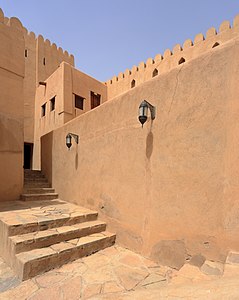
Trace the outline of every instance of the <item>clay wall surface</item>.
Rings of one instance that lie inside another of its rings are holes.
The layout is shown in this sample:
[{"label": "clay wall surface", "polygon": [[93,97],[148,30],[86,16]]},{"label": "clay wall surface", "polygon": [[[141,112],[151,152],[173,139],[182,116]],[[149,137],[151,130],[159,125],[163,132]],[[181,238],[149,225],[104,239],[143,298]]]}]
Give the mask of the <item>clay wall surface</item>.
[{"label": "clay wall surface", "polygon": [[25,47],[25,54],[27,54],[27,57],[25,57],[25,69],[24,92],[24,97],[25,101],[24,106],[24,115],[25,119],[24,126],[24,141],[33,143],[34,139],[34,124],[35,102],[35,95],[36,87],[38,87],[40,81],[44,82],[59,66],[61,62],[65,61],[74,66],[74,56],[67,53],[67,51],[63,51],[61,47],[57,47],[54,43],[52,44],[48,39],[44,40],[44,39],[40,34],[37,38],[33,32],[28,32],[24,27]]},{"label": "clay wall surface", "polygon": [[25,47],[24,52],[25,67],[24,90],[24,141],[29,143],[33,143],[34,137],[34,114],[35,102],[36,80],[36,38],[34,33],[24,30]]},{"label": "clay wall surface", "polygon": [[[62,112],[63,108],[63,93],[64,71],[62,65],[45,81],[47,85],[41,85],[36,89],[35,104],[35,125],[34,142],[33,165],[33,169],[40,169],[40,137],[45,134],[55,129],[64,124],[64,120]],[[54,110],[51,110],[51,101],[55,96],[55,106]],[[45,104],[45,116],[43,116],[42,107]]]},{"label": "clay wall surface", "polygon": [[67,51],[63,51],[61,47],[57,48],[56,44],[55,43],[51,44],[51,43],[48,39],[44,40],[44,39],[40,34],[37,38],[36,44],[37,50],[36,49],[37,55],[37,76],[36,81],[37,79],[37,86],[40,81],[44,81],[59,67],[60,63],[64,61],[74,66],[74,56],[69,54]]},{"label": "clay wall surface", "polygon": [[[57,128],[76,117],[90,110],[91,110],[90,101],[90,95],[91,91],[101,95],[101,103],[105,102],[107,98],[107,88],[104,84],[72,67],[70,64],[63,62],[57,70],[45,81],[47,86],[41,85],[36,89],[36,94],[35,125],[34,152],[34,158],[33,167],[36,169],[40,169],[40,137]],[[82,110],[75,107],[75,94],[84,98],[84,109]],[[55,96],[55,107],[54,111],[50,111],[50,100]],[[45,116],[42,116],[42,105],[46,104],[46,112]]]},{"label": "clay wall surface", "polygon": [[22,24],[17,18],[5,19],[2,11],[0,8],[0,92],[0,136],[1,140],[0,145],[0,201],[5,201],[18,199],[23,187],[23,119],[24,115],[23,94],[24,62],[24,39],[22,31]]},{"label": "clay wall surface", "polygon": [[[107,88],[105,84],[78,70],[72,67],[68,64],[64,64],[64,106],[64,115],[66,122],[73,118],[78,116],[90,110],[91,110],[91,102],[90,95],[91,91],[101,95],[101,104],[107,100]],[[84,102],[84,109],[82,110],[75,107],[74,99],[74,95],[78,95],[85,99]]]},{"label": "clay wall surface", "polygon": [[163,54],[157,54],[154,59],[150,58],[146,62],[142,62],[137,66],[133,66],[131,70],[128,69],[115,76],[106,82],[108,89],[108,99],[111,99],[131,89],[132,81],[135,80],[135,87],[149,80],[158,74],[162,74],[171,70],[185,61],[187,62],[198,57],[204,53],[211,50],[214,47],[220,47],[222,44],[239,35],[239,14],[234,19],[232,27],[228,21],[224,21],[220,26],[218,31],[213,27],[208,30],[205,36],[201,33],[196,35],[193,41],[189,39],[184,42],[182,47],[180,44],[176,44],[172,50],[166,49]]},{"label": "clay wall surface", "polygon": [[[197,58],[180,65],[169,72],[161,74],[87,113],[69,122],[52,133],[52,140],[48,135],[42,138],[42,151],[52,149],[48,156],[43,156],[43,171],[51,176],[50,180],[61,198],[99,211],[101,219],[106,220],[110,231],[117,233],[117,242],[146,256],[177,268],[181,266],[189,256],[203,255],[208,259],[224,260],[228,248],[239,250],[238,232],[239,226],[239,208],[237,196],[239,190],[238,153],[239,137],[238,132],[239,106],[238,102],[239,40],[235,39],[223,45],[214,48]],[[157,107],[156,119],[145,124],[143,130],[137,118],[139,104],[144,98]],[[74,141],[72,147],[69,151],[65,144],[65,138],[68,132],[78,134],[80,138],[78,146]]]}]

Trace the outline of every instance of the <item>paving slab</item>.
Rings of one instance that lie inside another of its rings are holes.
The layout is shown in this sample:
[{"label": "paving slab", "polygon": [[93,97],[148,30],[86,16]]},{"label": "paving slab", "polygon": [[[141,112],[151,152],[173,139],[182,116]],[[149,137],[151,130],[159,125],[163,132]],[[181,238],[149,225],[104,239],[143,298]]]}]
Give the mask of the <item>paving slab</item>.
[{"label": "paving slab", "polygon": [[8,285],[4,282],[0,280],[0,300],[43,300],[47,299],[68,300],[78,300],[82,299],[101,300],[122,300],[127,299],[146,300],[153,300],[204,299],[214,300],[223,299],[233,300],[239,299],[239,267],[237,264],[233,265],[226,264],[224,274],[219,276],[212,276],[202,273],[198,267],[188,264],[178,271],[158,264],[143,257],[129,250],[116,245],[98,252],[90,256],[79,259],[73,262],[24,282],[14,281],[14,275],[6,265],[2,259],[0,259],[0,274],[6,274],[4,278],[8,278]]}]

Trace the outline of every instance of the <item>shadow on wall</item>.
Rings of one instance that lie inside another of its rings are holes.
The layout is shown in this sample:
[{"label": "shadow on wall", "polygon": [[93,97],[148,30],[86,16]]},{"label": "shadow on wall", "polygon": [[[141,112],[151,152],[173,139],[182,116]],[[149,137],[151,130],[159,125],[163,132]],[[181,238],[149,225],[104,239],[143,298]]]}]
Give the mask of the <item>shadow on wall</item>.
[{"label": "shadow on wall", "polygon": [[150,131],[147,136],[146,143],[146,156],[149,160],[150,159],[153,151],[153,133]]},{"label": "shadow on wall", "polygon": [[75,155],[75,168],[77,171],[78,167],[78,151],[76,150],[77,151]]},{"label": "shadow on wall", "polygon": [[76,146],[75,149],[75,170],[79,169],[78,168],[78,159],[79,155],[78,157],[79,147],[79,143],[76,143],[75,146]]}]

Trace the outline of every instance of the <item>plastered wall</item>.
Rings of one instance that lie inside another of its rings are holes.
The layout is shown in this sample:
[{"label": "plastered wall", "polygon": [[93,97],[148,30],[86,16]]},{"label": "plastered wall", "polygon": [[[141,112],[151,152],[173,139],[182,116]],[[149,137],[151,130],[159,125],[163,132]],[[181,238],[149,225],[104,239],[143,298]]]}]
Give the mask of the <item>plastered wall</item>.
[{"label": "plastered wall", "polygon": [[23,120],[24,116],[23,95],[24,63],[24,39],[22,31],[22,24],[17,18],[5,19],[2,10],[0,9],[0,87],[0,171],[0,201],[6,201],[18,199],[21,192],[22,192],[23,180]]},{"label": "plastered wall", "polygon": [[[237,198],[239,186],[238,161],[238,146],[239,142],[238,127],[239,107],[238,100],[239,40],[235,39],[229,42],[154,78],[89,112],[53,131],[52,136],[47,135],[42,137],[42,166],[45,173],[51,176],[50,180],[61,198],[99,211],[101,219],[107,220],[108,229],[117,233],[117,242],[148,257],[179,269],[188,257],[202,255],[208,259],[223,261],[229,248],[239,250],[238,234],[239,222],[239,207]],[[142,129],[137,117],[139,104],[144,98],[157,107],[156,119],[152,122],[148,121]],[[65,144],[65,137],[68,132],[78,134],[81,140],[77,146],[73,141],[72,149],[68,150]],[[46,149],[51,152],[46,156]]]},{"label": "plastered wall", "polygon": [[[176,44],[172,50],[166,49],[163,54],[157,54],[154,59],[150,58],[145,62],[141,62],[138,66],[133,66],[131,70],[128,69],[115,76],[106,82],[108,89],[108,98],[111,99],[121,94],[130,90],[134,85],[137,86],[149,80],[158,74],[162,74],[176,67],[185,61],[187,62],[198,57],[204,53],[211,50],[213,47],[217,47],[239,35],[239,14],[234,19],[232,26],[231,26],[229,21],[223,21],[218,30],[213,27],[207,30],[205,37],[202,33],[197,34],[193,40],[187,39],[182,46],[180,44]],[[131,83],[134,79],[135,84]]]},{"label": "plastered wall", "polygon": [[24,141],[30,143],[34,143],[34,133],[35,97],[35,93],[40,81],[44,82],[60,65],[60,63],[64,61],[74,66],[74,56],[69,54],[67,51],[63,51],[61,47],[57,47],[56,44],[52,43],[47,39],[44,39],[40,34],[37,38],[33,32],[29,32],[26,28],[22,27],[23,33],[24,33],[25,47],[24,53],[25,59],[25,67],[24,90]]},{"label": "plastered wall", "polygon": [[[40,137],[53,130],[61,126],[67,122],[80,115],[87,112],[91,109],[90,100],[90,95],[91,91],[95,92],[101,95],[101,103],[105,102],[107,98],[107,89],[106,85],[87,75],[77,70],[69,64],[65,62],[62,62],[55,72],[50,77],[45,80],[46,85],[40,85],[36,90],[35,104],[36,102],[35,116],[34,152],[33,167],[35,169],[41,169],[40,158]],[[75,107],[75,94],[84,98],[84,109],[82,110]],[[51,111],[51,107],[50,100],[55,96],[55,109]],[[42,116],[42,106],[46,103],[46,109],[45,116]]]}]

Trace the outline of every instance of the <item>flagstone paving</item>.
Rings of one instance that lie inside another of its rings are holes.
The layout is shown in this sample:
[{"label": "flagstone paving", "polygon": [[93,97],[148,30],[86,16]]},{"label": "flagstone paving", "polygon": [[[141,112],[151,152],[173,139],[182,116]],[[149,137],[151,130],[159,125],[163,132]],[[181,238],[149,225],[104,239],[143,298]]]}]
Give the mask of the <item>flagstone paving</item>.
[{"label": "flagstone paving", "polygon": [[183,299],[218,299],[222,299],[234,300],[239,299],[239,265],[225,264],[224,275],[207,275],[203,273],[195,266],[186,264],[178,271],[165,266],[161,266],[137,254],[119,246],[114,246],[98,252],[91,256],[80,259],[44,274],[23,282],[19,281],[9,267],[0,258],[0,300],[45,300],[46,298],[50,300],[69,300],[88,299],[101,300],[110,299],[114,300],[127,299],[164,299],[168,300]]}]

